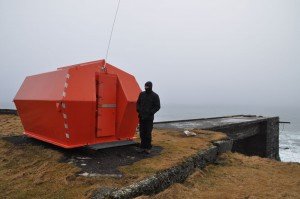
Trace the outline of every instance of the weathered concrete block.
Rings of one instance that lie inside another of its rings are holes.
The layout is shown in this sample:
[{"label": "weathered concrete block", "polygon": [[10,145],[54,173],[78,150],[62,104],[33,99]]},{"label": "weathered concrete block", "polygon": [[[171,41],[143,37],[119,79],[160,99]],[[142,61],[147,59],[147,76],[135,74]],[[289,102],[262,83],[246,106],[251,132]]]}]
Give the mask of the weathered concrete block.
[{"label": "weathered concrete block", "polygon": [[184,120],[163,122],[159,122],[155,124],[155,127],[161,129],[172,129],[181,130],[190,128],[203,129],[215,131],[219,131],[227,134],[230,139],[233,139],[232,151],[241,153],[246,155],[253,156],[253,155],[257,156],[270,158],[280,160],[279,155],[279,117],[266,117],[251,115],[239,115],[235,116],[231,116],[214,118],[209,118],[188,120]]},{"label": "weathered concrete block", "polygon": [[224,153],[228,151],[231,151],[232,149],[233,144],[233,140],[231,139],[227,140],[225,140],[217,141],[213,143],[216,147],[217,145],[218,151],[218,155],[222,155],[220,154]]},{"label": "weathered concrete block", "polygon": [[275,117],[267,120],[266,125],[266,157],[273,159],[280,160],[279,153],[279,117]]}]

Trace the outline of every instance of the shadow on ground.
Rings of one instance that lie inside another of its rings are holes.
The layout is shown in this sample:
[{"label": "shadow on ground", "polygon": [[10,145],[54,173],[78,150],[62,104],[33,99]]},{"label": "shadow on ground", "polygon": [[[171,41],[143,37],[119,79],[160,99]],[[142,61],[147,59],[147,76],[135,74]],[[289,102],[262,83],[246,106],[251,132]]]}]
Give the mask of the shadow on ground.
[{"label": "shadow on ground", "polygon": [[29,145],[35,146],[39,146],[48,149],[57,151],[64,156],[60,159],[60,162],[72,164],[80,168],[82,170],[77,175],[98,174],[118,177],[122,177],[122,173],[118,169],[118,167],[132,164],[140,160],[153,157],[158,155],[162,152],[162,147],[154,146],[150,155],[139,153],[139,149],[138,144],[116,147],[97,150],[93,150],[86,147],[84,147],[73,149],[65,149],[31,138],[21,135],[23,136],[12,136],[2,137],[2,139],[13,144],[17,147],[25,147]]}]

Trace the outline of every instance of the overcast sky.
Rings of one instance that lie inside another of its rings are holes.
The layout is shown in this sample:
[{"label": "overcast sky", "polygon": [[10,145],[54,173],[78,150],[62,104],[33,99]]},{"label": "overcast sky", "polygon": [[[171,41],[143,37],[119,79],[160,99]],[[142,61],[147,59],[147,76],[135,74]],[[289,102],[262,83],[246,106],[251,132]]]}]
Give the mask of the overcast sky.
[{"label": "overcast sky", "polygon": [[[300,0],[145,0],[121,0],[120,8],[111,45],[108,62],[134,75],[142,88],[145,81],[151,80],[154,84],[154,89],[160,96],[163,104],[198,104],[251,105],[300,106]],[[90,61],[104,58],[115,11],[118,0],[53,0],[49,1],[31,0],[0,0],[0,106],[5,107],[12,106],[6,102],[11,102],[26,76],[54,70],[58,67]]]}]

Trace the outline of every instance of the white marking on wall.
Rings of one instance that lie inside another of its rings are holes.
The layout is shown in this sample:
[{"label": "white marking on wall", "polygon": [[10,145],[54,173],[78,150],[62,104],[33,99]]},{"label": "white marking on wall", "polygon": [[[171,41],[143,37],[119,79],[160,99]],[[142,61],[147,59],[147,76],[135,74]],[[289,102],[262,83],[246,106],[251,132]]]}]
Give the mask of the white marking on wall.
[{"label": "white marking on wall", "polygon": [[[67,113],[64,111],[66,111],[66,107],[67,108],[65,103],[62,103],[62,108],[65,110],[62,110],[62,112],[64,120],[64,128],[66,129],[65,136],[68,140],[70,138],[70,134],[68,128],[68,123],[67,118],[68,120]],[[66,94],[68,86],[68,81],[70,77],[70,76],[69,72],[67,75],[66,73],[66,79],[64,85],[63,93],[62,94],[63,98],[66,97]]]}]

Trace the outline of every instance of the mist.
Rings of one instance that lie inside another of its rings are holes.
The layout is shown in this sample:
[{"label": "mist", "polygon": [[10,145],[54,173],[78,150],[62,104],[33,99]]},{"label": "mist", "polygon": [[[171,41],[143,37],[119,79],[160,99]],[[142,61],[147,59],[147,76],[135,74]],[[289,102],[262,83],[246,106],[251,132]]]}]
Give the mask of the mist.
[{"label": "mist", "polygon": [[[192,0],[186,1],[172,0],[149,0],[145,1],[135,0],[121,0],[120,8],[114,31],[107,61],[112,64],[134,75],[142,89],[145,82],[151,80],[154,85],[154,91],[160,95],[161,101],[164,106],[173,104],[182,105],[207,105],[211,104],[226,105],[288,106],[300,108],[300,2],[296,0],[214,0],[206,1]],[[46,1],[30,0],[0,0],[0,108],[13,108],[12,100],[26,76],[55,70],[59,67],[101,59],[105,57],[110,32],[118,0],[103,0],[99,1],[59,0]]]}]

